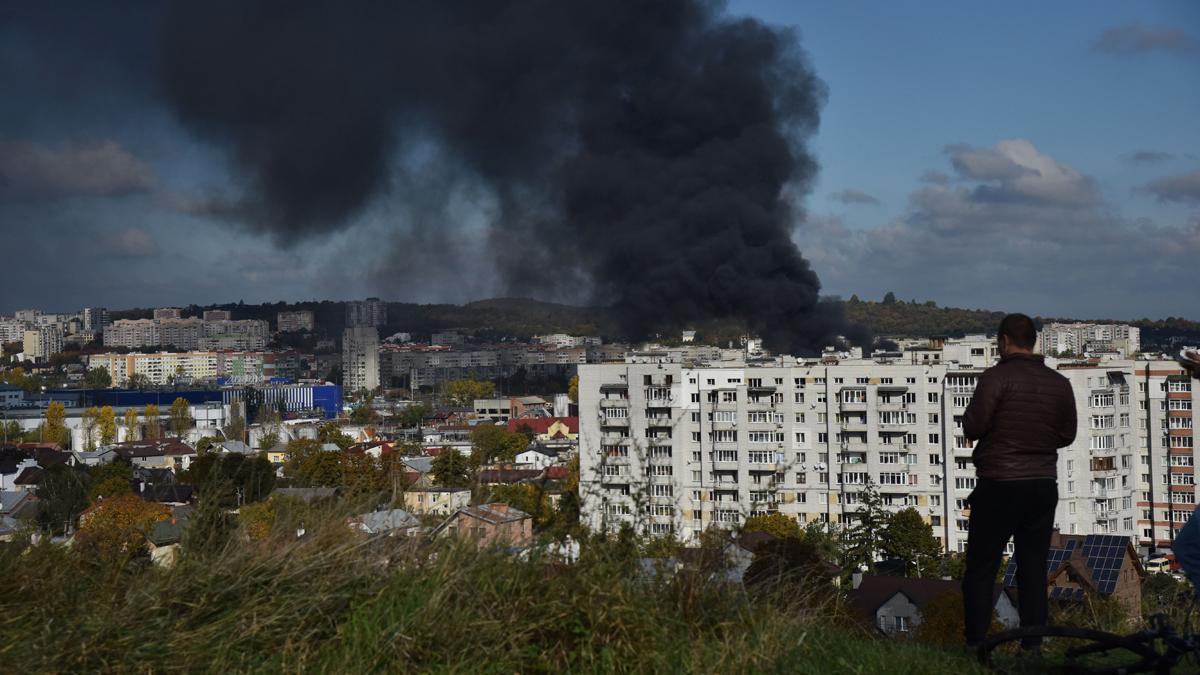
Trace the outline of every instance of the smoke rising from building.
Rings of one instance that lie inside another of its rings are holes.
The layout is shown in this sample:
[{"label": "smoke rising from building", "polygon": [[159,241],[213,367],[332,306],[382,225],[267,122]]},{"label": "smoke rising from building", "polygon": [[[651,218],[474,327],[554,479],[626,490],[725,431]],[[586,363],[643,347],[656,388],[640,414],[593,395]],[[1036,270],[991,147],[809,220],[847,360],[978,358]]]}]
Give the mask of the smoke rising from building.
[{"label": "smoke rising from building", "polygon": [[774,349],[811,352],[846,330],[836,307],[819,301],[819,281],[791,239],[797,196],[806,194],[817,167],[804,142],[818,126],[823,89],[791,32],[725,14],[720,4],[691,0],[589,2],[558,0],[358,3],[210,0],[176,3],[166,11],[161,35],[163,91],[173,112],[194,134],[227,147],[248,189],[235,211],[285,244],[344,227],[388,187],[402,154],[430,142],[455,170],[488,188],[496,205],[489,210],[488,245],[504,281],[513,289],[552,289],[556,284],[585,283],[593,300],[617,306],[632,338],[655,328],[723,318],[740,318]]}]

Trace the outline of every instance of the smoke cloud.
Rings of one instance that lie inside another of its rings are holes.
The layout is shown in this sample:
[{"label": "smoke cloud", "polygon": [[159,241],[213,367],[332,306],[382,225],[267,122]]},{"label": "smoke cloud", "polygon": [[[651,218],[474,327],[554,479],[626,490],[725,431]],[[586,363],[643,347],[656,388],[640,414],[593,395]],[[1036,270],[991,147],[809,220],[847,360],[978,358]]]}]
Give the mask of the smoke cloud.
[{"label": "smoke cloud", "polygon": [[725,14],[722,5],[700,1],[468,0],[450,3],[207,0],[175,3],[166,12],[161,35],[163,91],[174,114],[194,133],[228,148],[248,187],[243,213],[284,244],[342,228],[389,188],[401,155],[425,144],[491,193],[487,241],[503,281],[519,295],[553,293],[557,284],[583,284],[592,299],[618,307],[632,338],[662,327],[723,318],[739,318],[777,350],[812,352],[847,330],[835,305],[819,302],[820,282],[791,239],[797,197],[807,193],[818,165],[804,144],[818,125],[824,90],[791,32]]}]

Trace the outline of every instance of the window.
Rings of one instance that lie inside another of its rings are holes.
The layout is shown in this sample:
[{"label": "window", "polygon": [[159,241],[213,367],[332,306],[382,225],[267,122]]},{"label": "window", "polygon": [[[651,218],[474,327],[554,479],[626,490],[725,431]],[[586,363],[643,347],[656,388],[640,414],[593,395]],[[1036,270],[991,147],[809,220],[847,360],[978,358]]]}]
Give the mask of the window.
[{"label": "window", "polygon": [[934,465],[942,465],[942,458],[940,454],[932,453],[928,455],[929,460],[929,464]]},{"label": "window", "polygon": [[970,477],[959,477],[955,479],[955,488],[959,490],[973,490],[976,486],[976,478]]},{"label": "window", "polygon": [[805,424],[805,413],[795,413],[795,423],[800,424]]},{"label": "window", "polygon": [[927,395],[927,402],[930,403],[935,403],[935,404],[939,402],[939,394],[936,392],[929,392]]},{"label": "window", "polygon": [[806,473],[802,472],[795,474],[795,480],[796,484],[803,485],[807,483]]},{"label": "window", "polygon": [[671,476],[674,468],[670,465],[651,465],[648,469],[649,475],[656,476]]},{"label": "window", "polygon": [[1192,410],[1192,401],[1189,399],[1170,399],[1168,402],[1168,410]]},{"label": "window", "polygon": [[939,413],[928,413],[928,424],[938,424],[940,419],[939,417]]},{"label": "window", "polygon": [[882,485],[906,485],[908,482],[904,473],[894,472],[883,472],[879,474],[879,483]]},{"label": "window", "polygon": [[940,443],[940,435],[937,433],[930,433],[928,437],[929,439],[929,444],[936,445]]},{"label": "window", "polygon": [[673,486],[668,484],[654,484],[652,487],[652,495],[658,497],[673,497]]},{"label": "window", "polygon": [[896,464],[900,463],[900,453],[896,452],[882,452],[879,456],[879,460],[880,464]]},{"label": "window", "polygon": [[709,432],[709,439],[711,442],[724,443],[733,443],[737,441],[737,434],[736,430],[717,430],[715,431]]},{"label": "window", "polygon": [[1102,407],[1110,407],[1114,405],[1114,395],[1110,392],[1106,393],[1094,393],[1091,397],[1091,407],[1095,408]]},{"label": "window", "polygon": [[818,432],[818,444],[828,444],[828,433],[822,432]]},{"label": "window", "polygon": [[1110,414],[1106,415],[1091,415],[1091,429],[1110,429],[1115,427],[1114,416],[1115,415]]},{"label": "window", "polygon": [[1090,445],[1090,449],[1097,450],[1115,449],[1115,436],[1111,435],[1106,435],[1104,436],[1095,436],[1091,437]]},{"label": "window", "polygon": [[794,437],[796,443],[801,444],[806,442],[806,432],[795,432]]}]

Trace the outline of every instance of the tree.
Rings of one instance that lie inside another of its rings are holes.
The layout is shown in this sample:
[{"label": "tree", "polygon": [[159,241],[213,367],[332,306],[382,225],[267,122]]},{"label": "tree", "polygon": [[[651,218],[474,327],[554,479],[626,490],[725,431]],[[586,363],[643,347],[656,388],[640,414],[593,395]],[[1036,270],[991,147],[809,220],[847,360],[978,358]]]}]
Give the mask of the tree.
[{"label": "tree", "polygon": [[859,493],[860,507],[853,515],[856,519],[846,532],[845,569],[857,569],[864,564],[872,571],[881,550],[881,537],[887,523],[888,514],[883,508],[882,499],[875,484],[868,478],[864,489]]},{"label": "tree", "polygon": [[146,426],[144,437],[149,440],[155,440],[161,437],[161,423],[160,419],[161,415],[159,406],[155,404],[149,404],[145,407],[143,415]]},{"label": "tree", "polygon": [[62,463],[48,468],[42,482],[36,490],[37,501],[37,521],[42,528],[46,528],[56,535],[65,533],[74,527],[80,513],[88,507],[88,476],[85,472],[74,469]]},{"label": "tree", "polygon": [[474,400],[489,398],[494,395],[494,383],[486,381],[466,380],[453,380],[446,383],[444,393],[448,401],[453,405],[463,407],[472,405]]},{"label": "tree", "polygon": [[245,419],[242,413],[242,407],[237,401],[231,404],[231,413],[229,423],[224,427],[223,431],[226,438],[230,440],[245,441],[246,429]]},{"label": "tree", "polygon": [[244,534],[252,541],[262,541],[268,537],[275,523],[277,512],[276,500],[272,498],[256,503],[246,505],[239,510],[239,519]]},{"label": "tree", "polygon": [[467,458],[455,449],[444,447],[431,463],[431,473],[437,484],[448,487],[464,487],[469,485],[471,481],[470,466]]},{"label": "tree", "polygon": [[196,458],[181,477],[183,481],[194,486],[202,499],[208,500],[226,508],[231,508],[265,499],[274,488],[276,479],[274,467],[264,457],[236,454],[206,453]]},{"label": "tree", "polygon": [[90,389],[105,389],[111,387],[112,383],[112,379],[106,367],[100,366],[100,367],[89,369],[86,373],[84,379],[85,386]]},{"label": "tree", "polygon": [[570,379],[568,387],[568,397],[571,402],[578,404],[578,396],[579,376],[575,375]]},{"label": "tree", "polygon": [[310,439],[294,439],[287,444],[287,457],[284,468],[285,475],[291,479],[293,485],[300,487],[331,487],[338,486],[342,479],[342,452],[321,451],[321,442]]},{"label": "tree", "polygon": [[84,451],[94,451],[96,448],[96,432],[99,424],[100,410],[95,405],[85,410],[82,417],[82,428],[84,440]]},{"label": "tree", "polygon": [[0,441],[6,443],[19,441],[24,437],[24,433],[19,422],[12,420],[0,424]]},{"label": "tree", "polygon": [[941,547],[933,533],[932,527],[924,521],[919,513],[913,508],[906,508],[890,516],[880,542],[883,552],[905,562],[906,575],[922,578],[936,578],[940,576],[940,567]]},{"label": "tree", "polygon": [[135,373],[128,377],[126,383],[126,388],[133,389],[140,391],[151,388],[153,384],[149,377],[142,373]]},{"label": "tree", "polygon": [[802,532],[796,519],[781,513],[775,512],[767,514],[751,516],[747,518],[741,529],[743,533],[757,532],[759,531],[768,533],[778,539],[793,538],[798,539],[802,537]]},{"label": "tree", "polygon": [[81,541],[93,548],[102,556],[110,558],[135,555],[144,550],[146,537],[156,523],[167,520],[171,517],[171,509],[164,505],[145,501],[133,495],[120,495],[102,501],[91,512],[79,530]]},{"label": "tree", "polygon": [[896,304],[896,298],[894,292],[889,291],[885,295],[883,299],[882,304],[887,305],[892,305]]},{"label": "tree", "polygon": [[[964,612],[962,592],[951,590],[939,595],[926,604],[921,611],[921,622],[915,628],[913,638],[920,642],[945,647],[960,647],[963,641],[963,620]],[[988,632],[993,633],[1004,630],[993,611],[991,625]]]},{"label": "tree", "polygon": [[333,422],[329,422],[318,427],[318,442],[321,444],[332,443],[338,446],[340,450],[344,451],[354,444],[354,439],[348,435],[341,432],[341,428]]},{"label": "tree", "polygon": [[259,447],[260,451],[269,451],[280,443],[280,435],[274,430],[265,432],[260,438]]},{"label": "tree", "polygon": [[193,424],[193,420],[190,413],[189,404],[187,400],[181,397],[177,397],[173,402],[169,410],[169,421],[171,430],[175,437],[181,438]]},{"label": "tree", "polygon": [[798,594],[815,605],[830,597],[835,592],[825,562],[814,544],[804,539],[786,538],[766,542],[759,547],[750,565],[744,574],[743,581],[748,590],[793,600]]},{"label": "tree", "polygon": [[126,437],[126,441],[134,441],[139,440],[139,416],[136,409],[130,408],[124,413],[122,426],[125,428]]},{"label": "tree", "polygon": [[70,435],[67,429],[65,407],[63,403],[55,401],[48,405],[44,418],[42,434],[45,441],[55,443],[64,448],[68,447]]},{"label": "tree", "polygon": [[518,432],[510,432],[506,428],[489,424],[477,426],[471,433],[471,438],[473,447],[472,460],[476,467],[496,461],[511,461],[529,445],[529,441],[525,435]]},{"label": "tree", "polygon": [[534,527],[540,531],[554,523],[556,514],[549,496],[541,485],[537,485],[530,483],[519,483],[507,485],[497,485],[492,488],[491,501],[496,502],[506,503],[532,516]]},{"label": "tree", "polygon": [[424,417],[429,413],[429,408],[423,404],[407,405],[399,414],[399,422],[402,427],[407,428],[419,428],[422,424]]},{"label": "tree", "polygon": [[110,406],[105,406],[99,410],[98,425],[98,429],[101,445],[110,445],[116,442],[117,436],[117,423],[114,409]]},{"label": "tree", "polygon": [[385,472],[379,460],[365,452],[344,454],[341,461],[342,473],[342,484],[350,495],[356,495],[377,494],[389,489],[389,476]]},{"label": "tree", "polygon": [[129,480],[118,477],[110,477],[94,485],[89,492],[89,499],[93,504],[104,499],[124,495],[129,495],[133,494],[132,486]]}]

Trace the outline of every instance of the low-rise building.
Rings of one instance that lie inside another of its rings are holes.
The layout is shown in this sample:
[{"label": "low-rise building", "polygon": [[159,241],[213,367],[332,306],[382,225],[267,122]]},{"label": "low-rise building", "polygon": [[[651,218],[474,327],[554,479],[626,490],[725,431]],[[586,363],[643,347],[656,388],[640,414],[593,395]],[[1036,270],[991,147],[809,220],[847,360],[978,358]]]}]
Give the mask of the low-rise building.
[{"label": "low-rise building", "polygon": [[437,537],[455,536],[466,537],[476,542],[481,548],[491,546],[523,547],[528,545],[533,541],[532,518],[529,514],[503,503],[492,503],[461,508],[456,511],[434,530],[433,535]]},{"label": "low-rise building", "polygon": [[468,506],[470,501],[471,493],[470,488],[436,487],[409,487],[403,492],[404,505],[406,509],[416,514],[448,515]]}]

